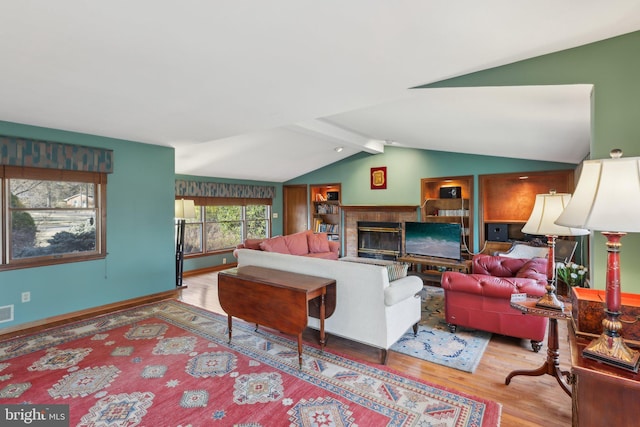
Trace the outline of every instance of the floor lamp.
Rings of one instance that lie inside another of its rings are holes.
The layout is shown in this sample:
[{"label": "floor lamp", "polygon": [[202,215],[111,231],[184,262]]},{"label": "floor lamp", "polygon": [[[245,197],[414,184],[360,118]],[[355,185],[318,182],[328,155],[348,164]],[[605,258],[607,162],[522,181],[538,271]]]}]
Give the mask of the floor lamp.
[{"label": "floor lamp", "polygon": [[621,314],[620,252],[621,246],[620,240],[627,232],[640,232],[640,157],[622,158],[622,150],[616,149],[611,151],[611,158],[584,161],[581,174],[574,195],[566,209],[559,217],[555,223],[567,226],[578,227],[601,231],[607,240],[607,261],[605,303],[605,315],[602,334],[583,350],[583,356],[638,373],[640,353],[628,347],[621,337],[622,324],[619,318]]},{"label": "floor lamp", "polygon": [[175,201],[175,216],[177,229],[176,238],[176,286],[179,287],[183,286],[183,272],[184,250],[184,238],[186,222],[186,219],[196,218],[194,201],[181,199]]},{"label": "floor lamp", "polygon": [[549,249],[547,264],[547,294],[540,298],[536,304],[540,307],[560,310],[564,310],[564,304],[558,300],[555,290],[557,289],[556,283],[555,260],[555,246],[557,236],[577,236],[589,234],[591,232],[585,229],[561,226],[555,224],[555,222],[568,204],[571,199],[571,195],[566,193],[556,193],[553,189],[547,194],[540,194],[536,195],[535,203],[530,217],[525,225],[522,229],[523,233],[534,235],[546,235]]}]

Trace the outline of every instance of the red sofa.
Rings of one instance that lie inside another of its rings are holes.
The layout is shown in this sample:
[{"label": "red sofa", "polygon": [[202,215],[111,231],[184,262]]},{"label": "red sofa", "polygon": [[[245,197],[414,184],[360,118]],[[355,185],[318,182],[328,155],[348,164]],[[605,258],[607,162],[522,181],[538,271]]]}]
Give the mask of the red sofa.
[{"label": "red sofa", "polygon": [[547,260],[543,258],[524,259],[485,255],[475,255],[472,261],[472,273],[446,272],[442,275],[441,283],[445,296],[445,317],[452,333],[460,326],[530,340],[533,351],[538,352],[542,346],[547,327],[548,319],[540,316],[526,315],[510,306],[510,298],[513,293],[524,293],[534,296],[543,296],[546,292],[546,276]]},{"label": "red sofa", "polygon": [[263,239],[246,239],[244,243],[238,245],[236,249],[250,249],[287,254],[327,259],[337,260],[339,256],[339,252],[340,246],[339,242],[328,240],[327,233],[315,233],[309,229],[305,231],[283,236],[279,236]]}]

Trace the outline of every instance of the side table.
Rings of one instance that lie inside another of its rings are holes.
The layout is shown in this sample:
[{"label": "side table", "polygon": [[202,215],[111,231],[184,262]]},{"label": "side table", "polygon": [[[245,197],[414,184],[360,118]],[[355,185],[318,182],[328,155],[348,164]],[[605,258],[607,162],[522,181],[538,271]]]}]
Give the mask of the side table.
[{"label": "side table", "polygon": [[555,377],[562,388],[570,397],[572,395],[571,386],[568,379],[571,377],[571,372],[560,370],[559,359],[558,320],[565,320],[570,319],[572,310],[571,304],[565,303],[565,307],[563,311],[539,307],[536,306],[537,298],[533,299],[530,298],[525,301],[511,303],[512,307],[521,311],[525,315],[532,315],[548,317],[549,318],[547,350],[547,358],[544,364],[540,367],[534,370],[517,370],[510,373],[505,380],[505,384],[508,385],[513,377],[518,375],[533,376],[539,376],[547,374]]}]

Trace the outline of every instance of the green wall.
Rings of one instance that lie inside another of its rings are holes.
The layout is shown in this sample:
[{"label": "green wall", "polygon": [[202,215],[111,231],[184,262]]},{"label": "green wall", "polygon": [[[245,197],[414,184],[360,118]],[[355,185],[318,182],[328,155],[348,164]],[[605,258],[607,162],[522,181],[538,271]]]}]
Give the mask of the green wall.
[{"label": "green wall", "polygon": [[[574,169],[575,165],[563,163],[545,162],[497,157],[403,148],[386,146],[383,154],[357,154],[334,164],[289,181],[285,184],[302,184],[341,183],[341,204],[349,205],[421,205],[420,179],[425,178],[467,175],[474,175],[474,199],[478,201],[478,176],[485,174],[549,170]],[[371,168],[387,166],[387,190],[371,190],[369,177]],[[478,215],[476,202],[476,214],[474,218],[475,238],[473,245],[474,251],[478,250]]]},{"label": "green wall", "polygon": [[[0,329],[45,318],[168,290],[175,288],[175,264],[173,204],[174,196],[174,149],[170,148],[77,133],[23,125],[0,121],[0,134],[110,149],[114,150],[114,172],[107,177],[107,255],[105,259],[34,268],[0,271],[0,306],[14,304],[14,321],[0,324]],[[31,291],[31,303],[21,303],[21,292]]]},{"label": "green wall", "polygon": [[[640,156],[640,31],[587,45],[459,77],[425,86],[425,88],[442,87],[583,84],[593,84],[591,159],[606,158],[612,148],[621,148],[626,156]],[[640,264],[636,261],[640,255],[640,235],[632,234],[623,238],[621,254],[621,280],[623,292],[640,293]],[[603,290],[605,284],[606,262],[605,240],[599,233],[595,233],[592,243],[591,254],[592,286]]]}]

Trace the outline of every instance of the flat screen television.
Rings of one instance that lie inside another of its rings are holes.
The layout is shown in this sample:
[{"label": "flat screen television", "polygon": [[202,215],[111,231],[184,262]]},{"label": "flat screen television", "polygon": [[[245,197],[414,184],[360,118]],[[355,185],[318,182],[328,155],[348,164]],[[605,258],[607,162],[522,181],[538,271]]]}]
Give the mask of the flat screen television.
[{"label": "flat screen television", "polygon": [[461,249],[460,245],[462,224],[456,223],[407,222],[405,222],[405,253],[409,255],[426,256],[458,260],[461,260]]}]

